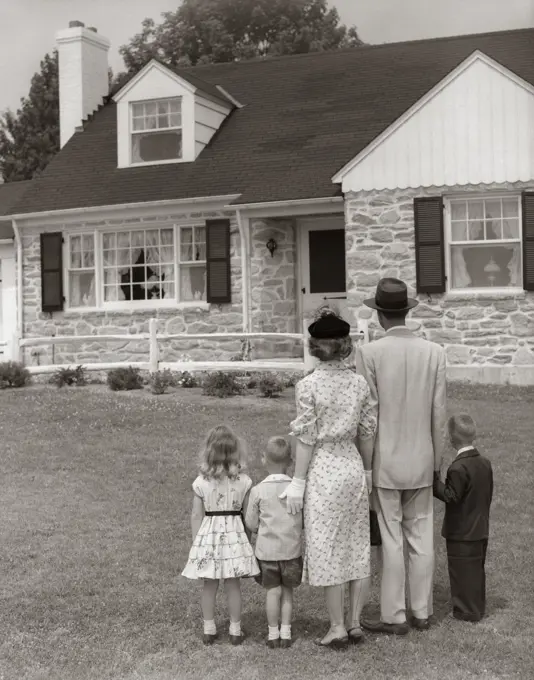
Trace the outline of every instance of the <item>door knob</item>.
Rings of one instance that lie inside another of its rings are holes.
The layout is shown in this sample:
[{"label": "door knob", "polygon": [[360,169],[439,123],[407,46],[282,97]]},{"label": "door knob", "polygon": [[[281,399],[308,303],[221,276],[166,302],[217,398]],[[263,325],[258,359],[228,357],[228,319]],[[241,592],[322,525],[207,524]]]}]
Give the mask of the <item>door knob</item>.
[{"label": "door knob", "polygon": [[306,293],[306,289],[304,286],[301,290],[301,293],[304,294]]}]

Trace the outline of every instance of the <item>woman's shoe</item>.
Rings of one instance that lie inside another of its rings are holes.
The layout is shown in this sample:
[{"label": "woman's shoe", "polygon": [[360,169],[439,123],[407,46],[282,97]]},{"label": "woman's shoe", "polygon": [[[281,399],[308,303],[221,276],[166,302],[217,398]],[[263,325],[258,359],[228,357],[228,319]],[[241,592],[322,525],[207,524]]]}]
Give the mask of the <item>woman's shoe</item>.
[{"label": "woman's shoe", "polygon": [[364,638],[363,631],[359,628],[349,628],[348,631],[348,638],[350,644],[358,644],[362,642]]},{"label": "woman's shoe", "polygon": [[319,639],[315,641],[315,644],[320,647],[325,648],[331,649],[337,651],[343,651],[347,649],[349,644],[349,640],[348,636],[343,638],[333,638],[329,643],[324,643]]}]

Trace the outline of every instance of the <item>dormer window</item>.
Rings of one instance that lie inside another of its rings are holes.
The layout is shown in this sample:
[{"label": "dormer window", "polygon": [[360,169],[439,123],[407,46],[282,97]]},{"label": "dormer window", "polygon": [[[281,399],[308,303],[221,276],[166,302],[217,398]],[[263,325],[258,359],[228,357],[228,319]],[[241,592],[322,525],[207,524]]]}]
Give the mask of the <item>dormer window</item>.
[{"label": "dormer window", "polygon": [[156,99],[131,103],[131,165],[139,164],[165,162],[182,159],[182,97],[177,97],[162,99]]}]

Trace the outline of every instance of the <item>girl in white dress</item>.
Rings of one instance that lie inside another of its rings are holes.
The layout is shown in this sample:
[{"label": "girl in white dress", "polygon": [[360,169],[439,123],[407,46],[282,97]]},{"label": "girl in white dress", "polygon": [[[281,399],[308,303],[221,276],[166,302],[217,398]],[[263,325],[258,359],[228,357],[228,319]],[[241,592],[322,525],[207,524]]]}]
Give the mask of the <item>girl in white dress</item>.
[{"label": "girl in white dress", "polygon": [[220,580],[224,581],[230,617],[230,640],[233,645],[241,644],[244,638],[241,629],[241,601],[240,578],[253,577],[261,572],[244,528],[241,514],[245,499],[253,485],[251,479],[241,472],[243,461],[243,444],[227,426],[221,425],[211,430],[204,445],[200,473],[192,485],[194,493],[191,520],[193,543],[187,564],[182,573],[188,579],[203,579],[202,606],[204,625],[203,644],[212,644],[217,636],[214,618],[216,597]]}]

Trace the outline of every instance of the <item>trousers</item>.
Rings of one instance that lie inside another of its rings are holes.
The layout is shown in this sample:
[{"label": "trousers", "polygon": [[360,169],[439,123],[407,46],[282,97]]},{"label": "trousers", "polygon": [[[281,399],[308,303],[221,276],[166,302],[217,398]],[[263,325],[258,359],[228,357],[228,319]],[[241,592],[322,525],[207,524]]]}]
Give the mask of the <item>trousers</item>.
[{"label": "trousers", "polygon": [[446,544],[452,604],[454,617],[461,620],[477,622],[485,615],[486,597],[485,565],[488,539],[476,541],[453,541],[447,540]]},{"label": "trousers", "polygon": [[397,490],[377,487],[373,491],[373,499],[378,518],[382,540],[382,567],[380,600],[381,620],[386,623],[404,623],[406,619],[406,578],[404,546],[406,540],[408,553],[408,567],[409,603],[413,616],[424,620],[433,614],[432,595],[434,560],[433,507],[433,492],[431,487],[409,490]]}]

